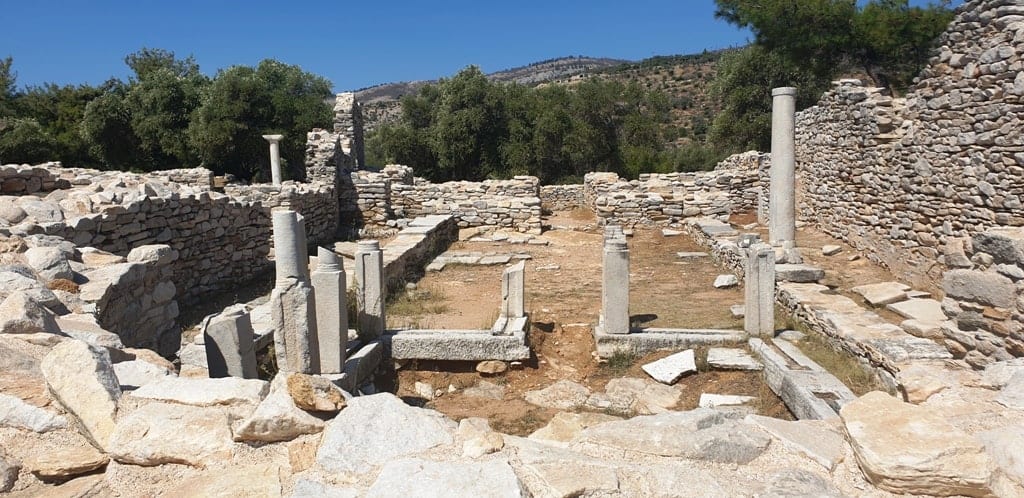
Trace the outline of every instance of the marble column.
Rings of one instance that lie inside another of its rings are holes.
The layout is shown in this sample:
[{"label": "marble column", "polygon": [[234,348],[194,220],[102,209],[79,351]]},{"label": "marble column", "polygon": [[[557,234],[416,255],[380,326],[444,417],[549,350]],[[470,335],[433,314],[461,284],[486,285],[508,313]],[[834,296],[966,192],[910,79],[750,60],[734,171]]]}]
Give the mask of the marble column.
[{"label": "marble column", "polygon": [[373,340],[379,338],[385,331],[385,306],[386,290],[383,272],[382,253],[378,240],[364,240],[359,242],[355,257],[356,261],[357,295],[358,299],[358,331],[360,339],[367,340]]},{"label": "marble column", "polygon": [[283,139],[283,135],[263,135],[263,138],[269,142],[270,146],[270,156],[271,166],[272,184],[275,186],[280,186],[282,180],[280,160],[280,147],[279,143]]},{"label": "marble column", "polygon": [[769,235],[770,243],[775,246],[781,246],[795,241],[795,101],[797,89],[790,87],[773,89],[771,160],[770,172]]},{"label": "marble column", "polygon": [[744,329],[752,337],[772,337],[774,333],[775,289],[775,250],[767,244],[759,243],[748,248],[748,257],[745,272],[745,304]]},{"label": "marble column", "polygon": [[314,290],[309,282],[307,250],[305,246],[305,232],[301,217],[292,210],[280,209],[272,212],[276,274],[275,286],[271,294],[271,315],[274,332],[275,352],[280,372],[318,373],[320,369],[319,360],[319,346],[317,342],[317,322]]},{"label": "marble column", "polygon": [[346,290],[346,276],[340,260],[334,252],[322,247],[318,247],[317,268],[312,272],[311,282],[315,291],[316,301],[317,342],[319,347],[320,374],[335,374],[344,372],[348,334],[348,324]]},{"label": "marble column", "polygon": [[502,278],[502,298],[501,317],[508,318],[520,318],[525,316],[525,260],[520,262],[504,270]]},{"label": "marble column", "polygon": [[629,309],[629,249],[624,238],[611,237],[605,240],[603,252],[603,267],[602,308],[600,320],[601,326],[605,334],[628,334],[630,330]]}]

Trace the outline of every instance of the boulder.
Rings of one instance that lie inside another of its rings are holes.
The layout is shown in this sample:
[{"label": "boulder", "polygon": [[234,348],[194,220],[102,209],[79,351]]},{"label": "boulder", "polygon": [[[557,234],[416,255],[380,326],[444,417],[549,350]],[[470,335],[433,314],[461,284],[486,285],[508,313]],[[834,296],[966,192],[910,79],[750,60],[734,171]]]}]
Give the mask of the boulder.
[{"label": "boulder", "polygon": [[732,274],[718,275],[713,283],[713,287],[721,289],[734,287],[738,285],[739,281],[737,276]]},{"label": "boulder", "polygon": [[51,309],[59,309],[62,305],[60,301],[52,291],[46,288],[43,284],[32,278],[27,277],[14,271],[7,270],[5,271],[0,271],[0,296],[5,297],[16,291],[21,291],[25,293],[33,300]]},{"label": "boulder", "polygon": [[21,466],[19,462],[8,457],[2,448],[0,448],[0,493],[6,493],[12,489],[17,480]]},{"label": "boulder", "polygon": [[291,373],[286,376],[287,390],[297,407],[303,410],[326,412],[338,412],[346,406],[346,399],[341,389],[327,379],[322,377],[298,373]]},{"label": "boulder", "polygon": [[723,414],[715,410],[699,408],[695,410],[680,412],[670,412],[648,416],[639,416],[626,420],[603,423],[584,429],[573,439],[573,443],[583,443],[663,456],[682,456],[692,450],[692,433],[723,423],[726,419]]},{"label": "boulder", "polygon": [[132,392],[131,397],[149,399],[195,406],[226,406],[243,405],[256,406],[268,392],[270,383],[256,379],[244,379],[231,377],[208,379],[169,376],[147,384]]},{"label": "boulder", "polygon": [[944,272],[942,285],[947,297],[974,302],[985,305],[1006,308],[1014,308],[1016,298],[1016,287],[1012,280],[995,272],[987,272],[958,269]]},{"label": "boulder", "polygon": [[175,463],[203,467],[210,465],[221,466],[233,456],[233,444],[229,417],[225,411],[216,407],[203,407],[154,402],[146,404],[118,421],[116,428],[110,439],[108,452],[117,462],[145,466],[153,466],[168,463]]},{"label": "boulder", "polygon": [[[598,407],[632,415],[646,415],[666,412],[678,403],[682,394],[679,390],[648,379],[632,378],[613,378],[607,383],[603,396],[595,395],[588,399],[588,406],[596,408]],[[611,406],[601,406],[593,398],[601,398],[609,402]]]},{"label": "boulder", "polygon": [[67,420],[62,416],[53,413],[48,410],[31,405],[16,397],[0,393],[0,427],[8,427],[32,431],[38,433],[43,433],[67,427]]},{"label": "boulder", "polygon": [[48,281],[57,279],[74,280],[74,273],[64,253],[59,249],[55,247],[34,247],[27,250],[25,254],[27,262],[36,272],[39,276]]},{"label": "boulder", "polygon": [[290,376],[286,373],[279,373],[271,384],[269,395],[261,401],[252,415],[239,423],[234,430],[234,440],[239,441],[252,441],[273,442],[290,440],[304,434],[314,434],[322,431],[325,425],[323,421],[307,413],[298,407],[290,391]]},{"label": "boulder", "polygon": [[90,446],[62,446],[56,449],[42,452],[24,462],[24,466],[34,475],[42,480],[66,479],[72,477],[91,472],[104,466],[108,463],[109,457]]},{"label": "boulder", "polygon": [[113,369],[120,385],[124,389],[133,390],[151,383],[161,380],[165,377],[173,375],[173,372],[164,367],[142,360],[132,360],[113,364]]},{"label": "boulder", "polygon": [[374,467],[401,457],[421,452],[439,445],[452,444],[455,423],[435,411],[408,406],[395,396],[387,393],[353,398],[334,420],[329,422],[317,455],[317,462],[329,472],[367,472]]},{"label": "boulder", "polygon": [[538,406],[560,410],[570,411],[578,409],[585,404],[590,394],[590,390],[584,386],[575,382],[565,379],[563,379],[543,389],[525,392],[524,399],[528,402]]},{"label": "boulder", "polygon": [[115,419],[121,394],[120,388],[111,364],[108,352],[104,349],[89,345],[82,341],[68,340],[54,347],[42,360],[40,367],[51,395],[72,417],[78,423],[84,435],[99,449],[105,450],[115,427]]},{"label": "boulder", "polygon": [[389,462],[383,467],[378,478],[366,493],[367,498],[390,498],[404,496],[416,496],[422,498],[478,498],[484,496],[491,498],[514,497],[526,496],[521,483],[510,465],[505,460],[495,459],[479,462],[438,462],[416,459],[403,459]]},{"label": "boulder", "polygon": [[0,333],[11,334],[54,333],[60,333],[54,313],[36,301],[27,293],[20,291],[15,291],[0,303]]},{"label": "boulder", "polygon": [[118,335],[102,328],[97,322],[94,315],[84,314],[66,314],[68,315],[57,316],[55,320],[60,332],[68,336],[88,343],[95,346],[111,349],[120,349],[124,347],[123,343]]},{"label": "boulder", "polygon": [[905,403],[885,393],[876,391],[867,394],[845,405],[839,412],[849,440],[860,467],[869,481],[881,489],[895,493],[910,494],[984,496],[991,494],[989,487],[991,477],[990,462],[981,444],[946,421],[942,414],[922,406]]},{"label": "boulder", "polygon": [[167,264],[176,260],[180,254],[168,245],[160,244],[137,246],[130,251],[126,259],[130,263],[153,263],[159,266]]}]

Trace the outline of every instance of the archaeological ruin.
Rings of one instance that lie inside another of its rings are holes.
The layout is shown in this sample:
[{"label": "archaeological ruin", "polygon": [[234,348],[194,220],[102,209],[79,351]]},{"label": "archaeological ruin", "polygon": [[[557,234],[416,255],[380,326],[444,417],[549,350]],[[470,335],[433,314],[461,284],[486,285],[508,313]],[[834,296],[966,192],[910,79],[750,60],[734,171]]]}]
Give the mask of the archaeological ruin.
[{"label": "archaeological ruin", "polygon": [[642,175],[635,181],[593,171],[578,185],[542,185],[536,177],[434,184],[402,164],[373,169],[364,164],[361,109],[353,94],[338,94],[333,129],[308,132],[304,179],[282,178],[278,135],[267,135],[271,184],[231,183],[200,167],[142,174],[81,169],[58,163],[0,166],[0,493],[15,496],[443,496],[447,497],[700,496],[1024,496],[1024,5],[1010,0],[970,0],[961,7],[911,91],[900,98],[856,80],[838,80],[815,106],[795,112],[795,88],[773,88],[772,150],[731,155],[712,171]]}]

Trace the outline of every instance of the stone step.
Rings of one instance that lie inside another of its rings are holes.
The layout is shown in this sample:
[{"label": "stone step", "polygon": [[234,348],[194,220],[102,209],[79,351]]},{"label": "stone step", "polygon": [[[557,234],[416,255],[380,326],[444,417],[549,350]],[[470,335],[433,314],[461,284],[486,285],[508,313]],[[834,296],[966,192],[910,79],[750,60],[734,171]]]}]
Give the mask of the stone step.
[{"label": "stone step", "polygon": [[805,355],[793,344],[777,337],[771,345],[759,339],[753,338],[749,342],[751,348],[760,358],[764,364],[765,379],[770,388],[782,399],[793,414],[799,419],[828,419],[836,417],[843,406],[857,398],[855,394],[838,379]]}]

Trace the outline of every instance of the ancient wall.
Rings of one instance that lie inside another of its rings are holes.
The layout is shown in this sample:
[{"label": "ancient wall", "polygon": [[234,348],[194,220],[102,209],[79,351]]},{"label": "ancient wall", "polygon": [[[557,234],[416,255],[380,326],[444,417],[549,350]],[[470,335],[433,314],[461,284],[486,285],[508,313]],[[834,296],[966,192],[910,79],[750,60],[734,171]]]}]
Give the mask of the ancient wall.
[{"label": "ancient wall", "polygon": [[[915,286],[947,294],[945,310],[958,326],[946,331],[946,346],[958,357],[967,357],[977,366],[986,361],[1024,354],[1019,335],[1024,309],[1016,300],[1017,261],[1001,261],[993,268],[990,254],[971,245],[989,230],[1024,226],[1024,142],[1021,137],[1024,112],[1024,9],[1018,3],[1001,0],[974,0],[962,5],[954,21],[935,44],[934,55],[904,98],[892,98],[880,89],[867,87],[856,80],[840,80],[816,105],[797,114],[798,209],[800,218],[853,245]],[[972,282],[957,287],[950,282]]]},{"label": "ancient wall", "polygon": [[336,94],[334,110],[335,116],[333,126],[333,132],[339,136],[341,146],[344,152],[353,159],[352,169],[360,169],[366,167],[364,150],[363,123],[361,106],[355,99],[355,94],[350,92]]},{"label": "ancient wall", "polygon": [[545,185],[540,187],[540,197],[543,209],[555,211],[566,211],[585,207],[586,203],[583,185]]},{"label": "ancient wall", "polygon": [[49,171],[48,167],[59,167],[59,163],[47,163],[36,167],[25,165],[16,165],[12,164],[0,166],[0,195],[12,195],[17,196],[51,191],[57,188],[67,187]]},{"label": "ancient wall", "polygon": [[1017,3],[996,0],[975,0],[965,4],[952,24],[936,43],[935,55],[905,99],[893,99],[852,79],[840,82],[815,106],[797,114],[797,157],[800,179],[799,211],[803,219],[865,251],[917,285],[935,287],[944,268],[939,261],[943,244],[951,238],[974,235],[994,226],[1024,226],[1024,143],[1021,138],[1024,85],[1024,61],[1024,28]]},{"label": "ancient wall", "polygon": [[732,213],[756,209],[765,184],[761,179],[768,167],[769,159],[767,153],[747,152],[728,157],[716,166],[714,171],[664,174],[642,174],[638,180],[628,181],[620,178],[614,173],[590,173],[585,176],[582,196],[586,205],[593,209],[602,224],[618,224],[628,226],[636,224],[674,224],[685,218],[697,216],[726,216]]}]

